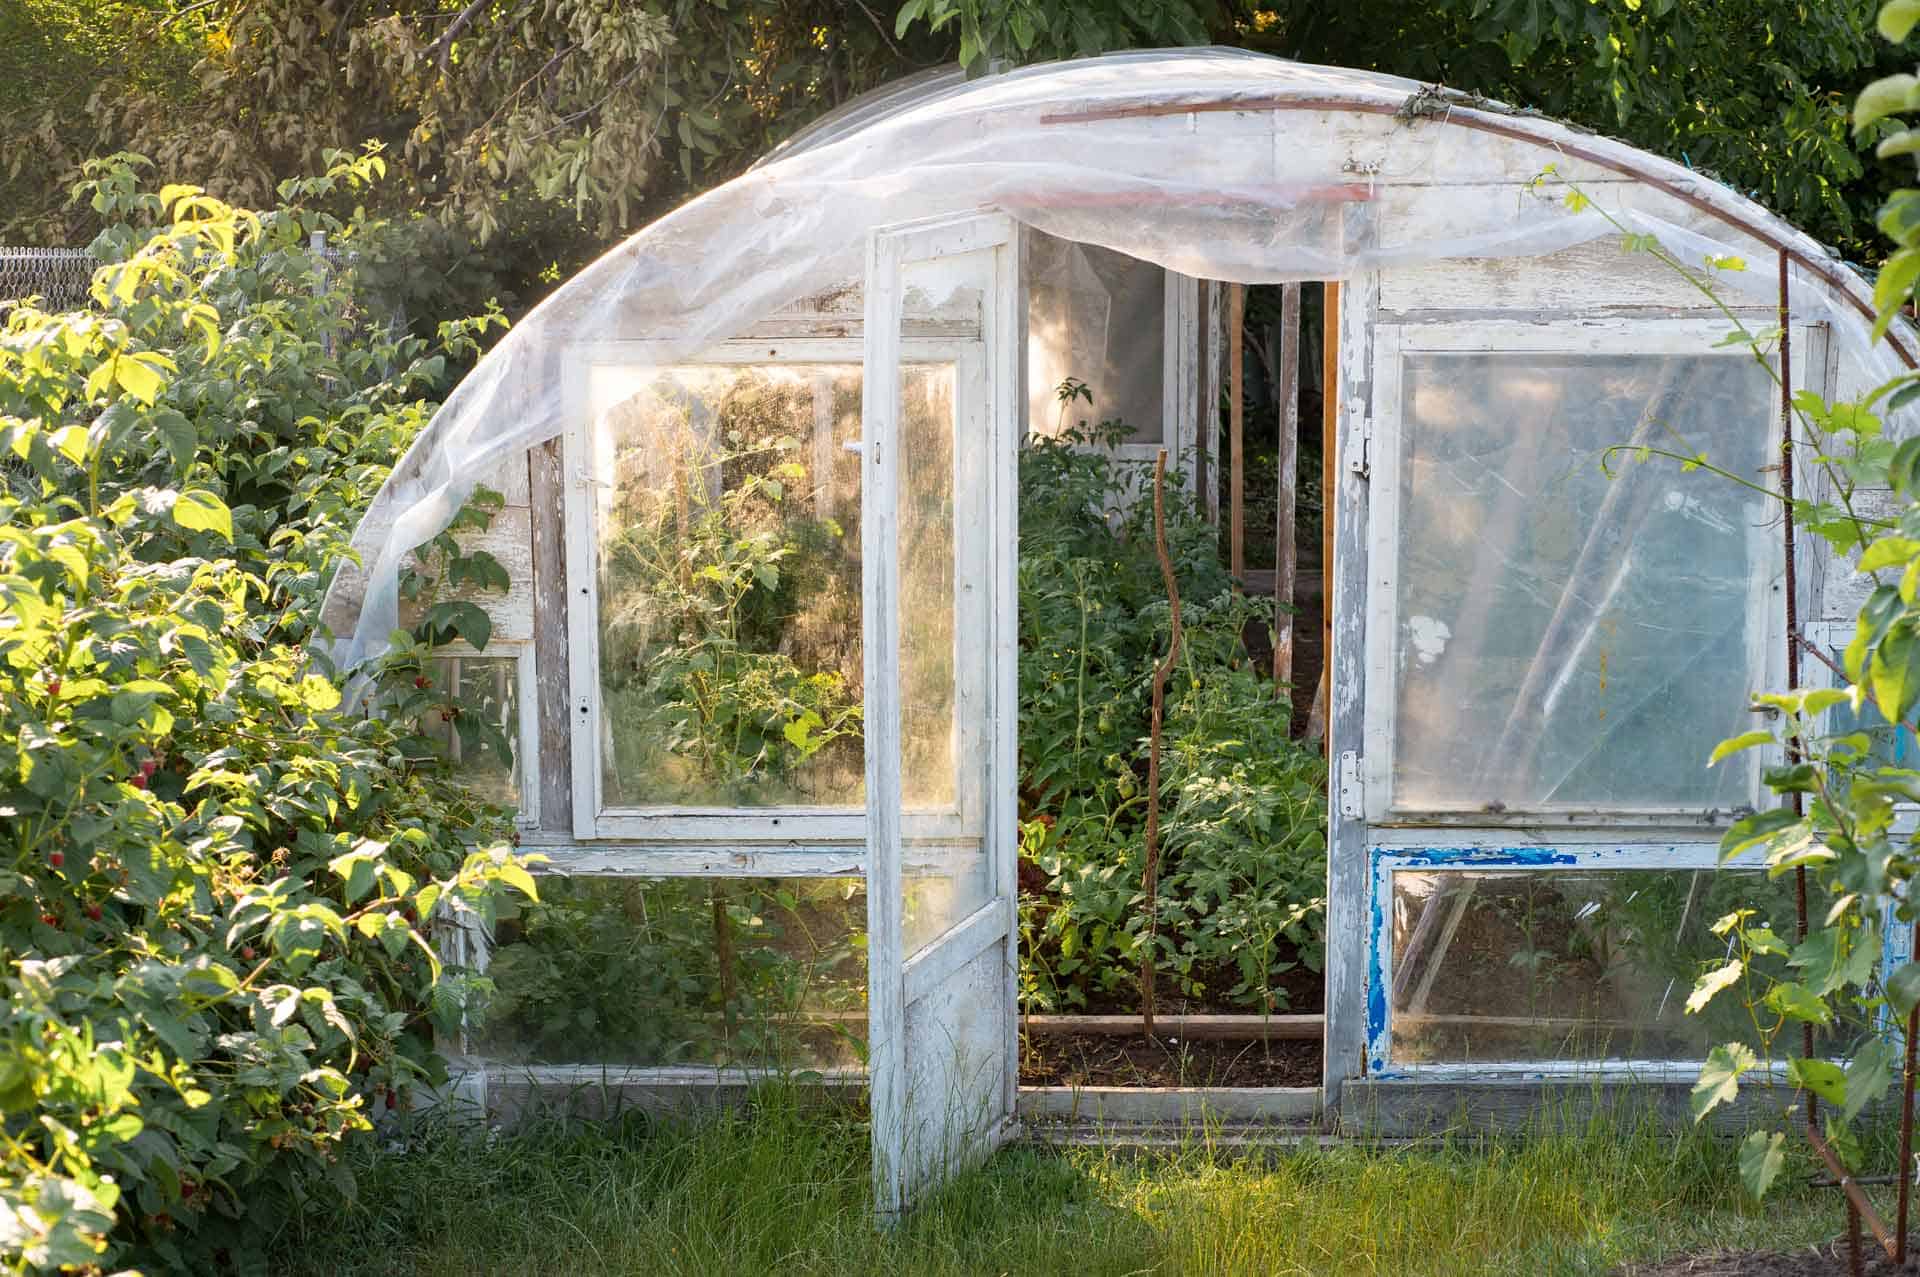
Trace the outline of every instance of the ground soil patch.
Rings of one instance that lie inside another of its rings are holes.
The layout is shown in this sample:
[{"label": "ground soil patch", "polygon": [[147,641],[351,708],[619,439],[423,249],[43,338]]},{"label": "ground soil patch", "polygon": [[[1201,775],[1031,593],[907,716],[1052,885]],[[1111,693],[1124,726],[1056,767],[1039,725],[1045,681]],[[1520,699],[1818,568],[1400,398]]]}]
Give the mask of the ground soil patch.
[{"label": "ground soil patch", "polygon": [[1183,1041],[1166,1037],[1151,1041],[1143,1036],[1108,1036],[1089,1034],[1035,1034],[1027,1036],[1021,1052],[1020,1084],[1034,1086],[1237,1087],[1313,1087],[1321,1083],[1321,1048],[1317,1041]]},{"label": "ground soil patch", "polygon": [[[1616,1271],[1615,1277],[1836,1277],[1850,1272],[1845,1237],[1826,1244],[1792,1251],[1722,1251],[1676,1256],[1656,1263],[1627,1265]],[[1862,1237],[1863,1277],[1891,1277],[1895,1274],[1920,1274],[1920,1244],[1909,1243],[1909,1265],[1897,1268],[1871,1236]]]}]

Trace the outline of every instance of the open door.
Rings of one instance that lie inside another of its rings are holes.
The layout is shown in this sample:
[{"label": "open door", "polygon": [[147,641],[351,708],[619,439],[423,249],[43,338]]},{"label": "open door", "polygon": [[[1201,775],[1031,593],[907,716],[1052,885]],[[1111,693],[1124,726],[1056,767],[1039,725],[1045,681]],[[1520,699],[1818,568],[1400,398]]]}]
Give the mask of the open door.
[{"label": "open door", "polygon": [[954,1170],[989,1154],[1011,1131],[1016,1078],[1015,491],[1019,380],[1018,242],[1015,223],[1003,214],[976,214],[884,228],[870,239],[866,295],[862,521],[867,802],[871,1096],[876,1208],[883,1220],[895,1217]]}]

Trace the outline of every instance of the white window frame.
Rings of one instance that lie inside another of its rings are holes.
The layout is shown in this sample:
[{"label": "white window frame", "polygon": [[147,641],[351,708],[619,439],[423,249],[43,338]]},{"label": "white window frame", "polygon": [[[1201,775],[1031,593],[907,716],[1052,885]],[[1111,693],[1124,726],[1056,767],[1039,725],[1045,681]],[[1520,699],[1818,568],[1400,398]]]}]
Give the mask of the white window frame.
[{"label": "white window frame", "polygon": [[[1683,807],[1592,808],[1567,804],[1510,808],[1499,812],[1471,809],[1435,811],[1396,805],[1392,782],[1396,739],[1399,532],[1403,430],[1400,399],[1404,356],[1413,354],[1674,355],[1752,359],[1749,349],[1721,345],[1730,327],[1725,318],[1567,317],[1550,322],[1497,321],[1381,323],[1375,327],[1375,382],[1367,459],[1372,477],[1368,532],[1367,669],[1364,714],[1364,808],[1369,826],[1567,826],[1571,824],[1655,827],[1700,826],[1703,810]],[[1785,676],[1781,641],[1785,623],[1784,575],[1776,569],[1750,580],[1748,658],[1755,691],[1779,685]],[[1824,389],[1825,330],[1815,325],[1795,325],[1792,334],[1793,385],[1818,391]],[[1746,764],[1751,770],[1746,804],[1759,803],[1765,751],[1751,751]],[[1753,426],[1776,433],[1776,412]],[[1766,527],[1751,534],[1780,540],[1777,527]]]},{"label": "white window frame", "polygon": [[485,649],[476,649],[464,641],[458,640],[436,645],[427,655],[427,660],[512,660],[515,664],[517,721],[514,725],[513,739],[519,776],[520,793],[515,815],[515,828],[535,831],[539,828],[540,766],[537,701],[538,684],[535,648],[531,640],[490,638]]},{"label": "white window frame", "polygon": [[[666,367],[699,365],[838,364],[865,369],[865,341],[855,338],[803,337],[727,340],[690,355],[659,341],[613,341],[587,344],[569,351],[565,380],[564,470],[567,476],[566,549],[571,603],[568,614],[571,689],[570,732],[575,837],[584,840],[622,840],[665,848],[690,842],[776,847],[787,845],[865,842],[867,817],[865,806],[724,807],[668,805],[604,808],[602,803],[597,506],[592,494],[601,482],[596,464],[598,423],[588,420],[587,373],[593,366]],[[956,456],[965,444],[968,420],[984,409],[987,387],[984,349],[978,337],[906,337],[901,343],[902,357],[918,362],[953,364],[955,372]],[[940,821],[920,826],[929,836],[941,833]]]}]

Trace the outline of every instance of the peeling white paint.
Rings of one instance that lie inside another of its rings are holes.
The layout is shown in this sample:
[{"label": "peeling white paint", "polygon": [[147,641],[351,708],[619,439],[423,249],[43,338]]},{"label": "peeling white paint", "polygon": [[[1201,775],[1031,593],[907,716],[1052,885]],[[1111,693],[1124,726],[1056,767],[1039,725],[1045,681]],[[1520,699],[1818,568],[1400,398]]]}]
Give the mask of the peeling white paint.
[{"label": "peeling white paint", "polygon": [[1432,665],[1444,651],[1446,645],[1451,636],[1450,627],[1439,619],[1423,615],[1415,615],[1407,621],[1408,634],[1417,662],[1423,666]]}]

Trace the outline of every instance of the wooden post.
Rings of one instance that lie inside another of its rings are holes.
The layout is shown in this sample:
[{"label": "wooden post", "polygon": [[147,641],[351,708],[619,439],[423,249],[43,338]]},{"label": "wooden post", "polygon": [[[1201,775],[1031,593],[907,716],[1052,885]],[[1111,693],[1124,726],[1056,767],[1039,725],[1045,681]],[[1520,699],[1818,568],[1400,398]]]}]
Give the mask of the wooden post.
[{"label": "wooden post", "polygon": [[1295,531],[1299,410],[1299,339],[1301,287],[1297,282],[1283,285],[1281,350],[1276,381],[1279,399],[1276,520],[1275,529],[1275,633],[1273,674],[1277,689],[1291,704],[1293,673],[1293,608],[1297,553]]},{"label": "wooden post", "polygon": [[1230,388],[1229,445],[1229,567],[1237,588],[1245,577],[1243,504],[1244,478],[1243,428],[1244,424],[1244,343],[1245,285],[1236,283],[1229,287],[1229,366]]},{"label": "wooden post", "polygon": [[1322,463],[1320,492],[1323,524],[1321,557],[1322,667],[1307,726],[1307,737],[1320,740],[1323,756],[1328,749],[1331,696],[1335,482],[1338,435],[1337,424],[1341,389],[1339,374],[1340,285],[1330,280],[1323,285],[1322,330]]}]

